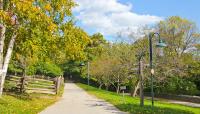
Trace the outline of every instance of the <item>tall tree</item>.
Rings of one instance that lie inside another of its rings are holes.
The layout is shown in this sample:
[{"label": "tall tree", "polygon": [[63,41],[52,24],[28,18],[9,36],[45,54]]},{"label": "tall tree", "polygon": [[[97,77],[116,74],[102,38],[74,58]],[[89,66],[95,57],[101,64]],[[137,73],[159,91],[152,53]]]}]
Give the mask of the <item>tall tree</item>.
[{"label": "tall tree", "polygon": [[[200,36],[197,28],[195,24],[194,23],[176,16],[172,16],[165,20],[160,22],[158,26],[161,37],[163,37],[167,44],[168,45],[166,49],[165,47],[165,60],[163,57],[162,62],[163,63],[159,63],[160,65],[163,64],[166,66],[164,71],[168,71],[164,73],[169,73],[167,74],[162,74],[165,75],[172,74],[182,76],[187,75],[187,65],[184,58],[186,58],[183,56],[187,56],[187,53],[188,55],[193,47],[194,49],[195,44],[197,44],[200,40]],[[167,67],[168,65],[168,69]]]},{"label": "tall tree", "polygon": [[17,0],[1,0],[0,3],[0,58],[0,95],[2,95],[3,87],[8,67],[8,65],[10,61],[14,46],[14,44],[25,45],[29,44],[27,45],[33,46],[36,42],[51,41],[55,40],[54,37],[59,29],[59,25],[64,21],[64,17],[72,15],[71,14],[71,9],[74,5],[74,2],[70,0],[49,1],[47,0],[25,0],[21,1]]}]

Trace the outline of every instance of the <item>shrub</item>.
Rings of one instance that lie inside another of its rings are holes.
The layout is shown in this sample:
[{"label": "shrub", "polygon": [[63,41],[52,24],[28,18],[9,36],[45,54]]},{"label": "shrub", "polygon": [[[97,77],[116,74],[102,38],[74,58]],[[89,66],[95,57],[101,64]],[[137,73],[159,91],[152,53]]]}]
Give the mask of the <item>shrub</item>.
[{"label": "shrub", "polygon": [[33,66],[28,66],[26,69],[26,74],[29,75],[35,75],[36,74],[36,70],[37,70],[35,66],[31,65]]},{"label": "shrub", "polygon": [[[198,94],[199,91],[198,90],[194,82],[191,81],[177,76],[173,76],[175,77],[171,77],[166,80],[165,81],[164,85],[163,83],[157,83],[156,86],[157,84],[156,89],[157,93],[161,93],[174,94],[179,94],[190,95],[194,95]],[[163,86],[158,86],[161,85]]]},{"label": "shrub", "polygon": [[60,67],[54,64],[46,62],[47,63],[41,62],[43,63],[38,63],[36,66],[36,74],[45,75],[45,76],[49,76],[53,77],[63,75],[63,72]]},{"label": "shrub", "polygon": [[9,65],[8,69],[8,73],[13,74],[19,74],[17,73],[21,74],[23,70],[18,66],[15,65],[11,62]]}]

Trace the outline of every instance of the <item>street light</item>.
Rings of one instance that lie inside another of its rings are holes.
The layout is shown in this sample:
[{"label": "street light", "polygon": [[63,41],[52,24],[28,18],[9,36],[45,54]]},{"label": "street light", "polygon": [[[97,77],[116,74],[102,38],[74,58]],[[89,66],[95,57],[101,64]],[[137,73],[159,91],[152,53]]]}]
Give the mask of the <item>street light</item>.
[{"label": "street light", "polygon": [[[87,84],[90,85],[90,81],[89,72],[89,60],[87,63]],[[85,63],[83,61],[80,65],[81,67],[85,66]]]},{"label": "street light", "polygon": [[85,63],[83,61],[80,65],[80,67],[86,66],[85,65]]},{"label": "street light", "polygon": [[90,64],[88,60],[87,65],[87,82],[89,86],[90,84],[90,79],[89,70]]},{"label": "street light", "polygon": [[151,73],[151,89],[152,103],[152,108],[154,105],[154,97],[153,82],[153,77],[154,73],[153,64],[153,48],[152,43],[152,39],[156,34],[158,37],[158,41],[159,41],[156,45],[156,47],[161,48],[162,51],[162,47],[163,48],[167,46],[162,40],[160,37],[160,34],[158,33],[150,33],[149,36],[149,44],[150,58],[150,67],[151,71],[150,69]]},{"label": "street light", "polygon": [[83,63],[82,61],[79,66],[80,66],[80,77],[82,73],[82,67],[86,66],[85,65],[84,61]]}]

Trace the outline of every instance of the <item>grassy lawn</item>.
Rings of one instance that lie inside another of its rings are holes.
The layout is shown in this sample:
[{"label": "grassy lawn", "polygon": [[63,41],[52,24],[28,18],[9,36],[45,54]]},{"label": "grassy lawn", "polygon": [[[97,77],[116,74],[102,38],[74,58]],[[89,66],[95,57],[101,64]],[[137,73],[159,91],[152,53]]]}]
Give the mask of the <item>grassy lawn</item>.
[{"label": "grassy lawn", "polygon": [[[9,81],[6,80],[5,86],[6,90],[6,91],[0,100],[0,114],[37,114],[43,110],[50,105],[54,103],[59,99],[62,94],[64,89],[64,85],[62,85],[58,94],[59,95],[42,94],[34,93],[26,94],[22,94],[16,93],[19,91],[13,90],[10,88],[16,87],[16,83]],[[29,83],[29,87],[38,88],[44,88],[51,87],[53,84],[53,82],[45,81],[41,80],[43,81],[33,81]]]},{"label": "grassy lawn", "polygon": [[43,110],[44,109],[48,106],[52,104],[57,101],[59,97],[52,95],[39,94],[23,95],[15,95],[9,94],[7,95],[3,95],[2,99],[1,97],[0,100],[0,114],[36,114]]},{"label": "grassy lawn", "polygon": [[63,92],[64,88],[63,84],[58,94],[59,95],[42,94],[38,94],[34,93],[30,94],[18,94],[18,95],[15,93],[5,93],[1,99],[0,97],[0,114],[37,114],[43,110],[50,105],[54,103],[59,99]]},{"label": "grassy lawn", "polygon": [[145,100],[145,105],[144,107],[140,107],[139,104],[139,98],[133,98],[129,96],[125,96],[124,101],[122,96],[117,94],[113,92],[109,92],[104,90],[100,90],[96,88],[89,86],[88,86],[84,84],[77,84],[77,85],[85,90],[89,93],[96,96],[97,97],[101,99],[103,99],[111,103],[116,106],[120,110],[128,112],[132,114],[200,114],[200,108],[194,108],[186,106],[174,104],[167,103],[162,101],[155,101],[155,106],[153,110],[151,107],[151,101],[149,100]]}]

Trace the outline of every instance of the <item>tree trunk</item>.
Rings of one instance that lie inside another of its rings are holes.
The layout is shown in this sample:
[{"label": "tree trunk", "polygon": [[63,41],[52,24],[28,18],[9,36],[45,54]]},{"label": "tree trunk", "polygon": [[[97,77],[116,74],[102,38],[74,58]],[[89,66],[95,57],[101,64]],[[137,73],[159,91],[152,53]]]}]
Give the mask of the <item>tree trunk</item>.
[{"label": "tree trunk", "polygon": [[9,44],[6,55],[5,57],[3,66],[4,76],[6,75],[8,67],[12,54],[15,41],[15,40],[17,36],[18,35],[14,34],[11,39],[9,43]]},{"label": "tree trunk", "polygon": [[129,79],[130,89],[130,96],[133,96],[134,90],[134,86],[133,88],[134,83],[133,85],[133,79],[131,79],[130,81]]},{"label": "tree trunk", "polygon": [[138,92],[140,82],[138,81],[136,86],[135,87],[133,95],[134,98],[137,94],[137,90]]},{"label": "tree trunk", "polygon": [[109,85],[106,85],[106,89],[108,92],[109,89]]},{"label": "tree trunk", "polygon": [[4,68],[3,67],[3,52],[4,46],[5,34],[6,30],[5,26],[0,24],[0,32],[1,30],[0,37],[0,69]]},{"label": "tree trunk", "polygon": [[102,88],[103,84],[100,83],[99,88],[100,90]]},{"label": "tree trunk", "polygon": [[4,27],[1,23],[0,26],[0,96],[2,95],[3,88],[2,89],[1,87],[3,87],[3,82],[2,83],[3,79],[3,50],[4,46],[5,34],[6,29],[5,26]]},{"label": "tree trunk", "polygon": [[17,35],[15,33],[11,38],[10,42],[9,43],[6,55],[4,61],[3,68],[0,70],[2,70],[0,82],[0,96],[1,96],[3,92],[3,88],[5,80],[5,79],[7,72],[8,67],[11,57],[14,45],[15,41]]},{"label": "tree trunk", "polygon": [[120,92],[120,87],[118,83],[117,88],[117,90],[116,91],[118,95]]},{"label": "tree trunk", "polygon": [[140,81],[139,80],[140,83],[140,106],[144,106],[144,100],[143,87],[143,63],[141,58],[139,61],[139,73],[140,77],[139,75],[140,79],[139,77]]},{"label": "tree trunk", "polygon": [[25,76],[23,74],[23,77],[21,79],[20,89],[20,93],[24,93],[25,91]]},{"label": "tree trunk", "polygon": [[119,73],[118,75],[117,86],[116,90],[117,94],[119,94],[120,88],[120,84]]},{"label": "tree trunk", "polygon": [[24,65],[23,72],[23,77],[21,79],[20,92],[20,93],[24,93],[25,91],[25,85],[26,71],[26,57],[24,57],[24,63],[23,67]]}]

